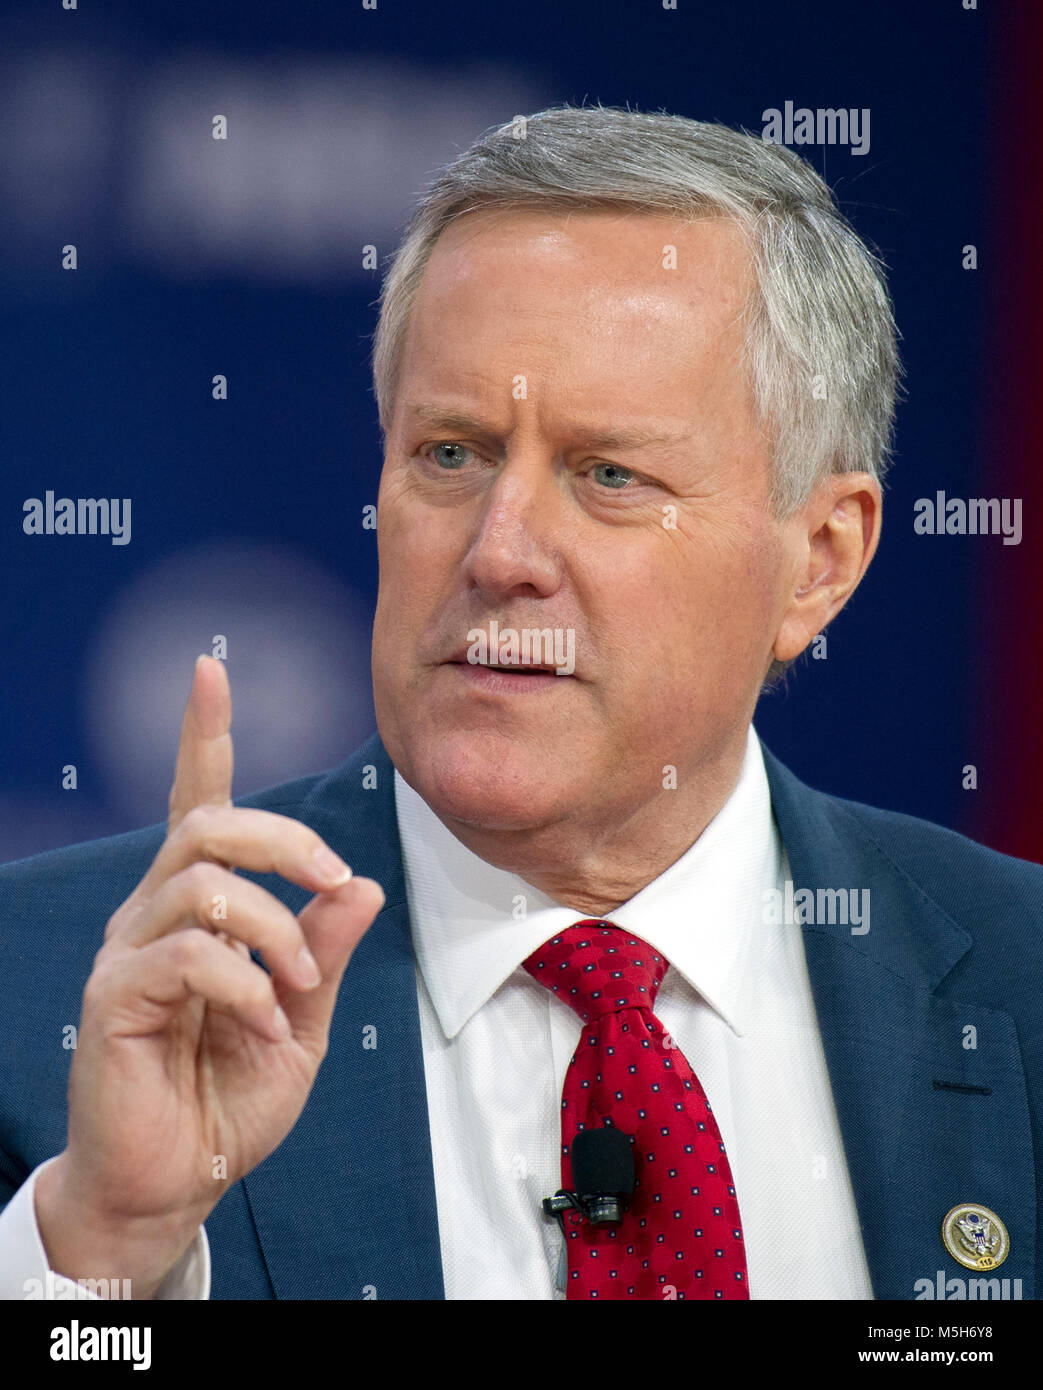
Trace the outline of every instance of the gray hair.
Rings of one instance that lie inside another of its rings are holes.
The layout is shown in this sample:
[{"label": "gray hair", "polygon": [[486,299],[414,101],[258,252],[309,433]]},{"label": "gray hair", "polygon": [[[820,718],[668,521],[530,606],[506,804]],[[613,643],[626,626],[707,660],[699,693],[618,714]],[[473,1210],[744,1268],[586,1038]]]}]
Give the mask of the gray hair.
[{"label": "gray hair", "polygon": [[[731,217],[747,234],[759,289],[746,307],[746,361],[760,418],[771,440],[773,465],[769,505],[783,518],[805,502],[820,479],[830,473],[864,471],[882,480],[889,462],[899,366],[893,312],[881,264],[840,212],[830,189],[809,163],[785,147],[733,128],[664,113],[563,104],[489,130],[436,175],[423,194],[383,282],[373,350],[374,385],[382,431],[388,432],[403,344],[418,286],[437,238],[453,219],[483,209],[638,210],[675,216]],[[772,663],[769,682],[791,663]]]}]

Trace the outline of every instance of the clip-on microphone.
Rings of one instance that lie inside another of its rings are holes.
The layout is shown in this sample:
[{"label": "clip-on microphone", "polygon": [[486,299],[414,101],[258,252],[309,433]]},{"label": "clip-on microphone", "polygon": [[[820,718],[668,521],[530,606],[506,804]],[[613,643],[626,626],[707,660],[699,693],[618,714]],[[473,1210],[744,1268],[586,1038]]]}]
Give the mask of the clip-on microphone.
[{"label": "clip-on microphone", "polygon": [[566,1210],[576,1210],[594,1225],[615,1225],[622,1219],[623,1199],[633,1193],[635,1177],[633,1152],[630,1137],[613,1127],[579,1130],[572,1143],[571,1153],[574,1193],[561,1188],[553,1197],[543,1198],[542,1205],[545,1213],[556,1218],[564,1236]]}]

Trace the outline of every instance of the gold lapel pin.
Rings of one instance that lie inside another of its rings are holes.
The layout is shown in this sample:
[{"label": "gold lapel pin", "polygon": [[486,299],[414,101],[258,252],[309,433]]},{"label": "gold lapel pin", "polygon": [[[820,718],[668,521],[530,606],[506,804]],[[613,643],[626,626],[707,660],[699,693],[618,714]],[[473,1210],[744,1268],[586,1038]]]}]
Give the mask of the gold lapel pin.
[{"label": "gold lapel pin", "polygon": [[995,1269],[1006,1259],[1010,1249],[1009,1234],[1004,1224],[995,1212],[981,1204],[967,1203],[952,1208],[943,1219],[941,1232],[943,1243],[949,1254],[964,1267],[974,1270],[983,1271]]}]

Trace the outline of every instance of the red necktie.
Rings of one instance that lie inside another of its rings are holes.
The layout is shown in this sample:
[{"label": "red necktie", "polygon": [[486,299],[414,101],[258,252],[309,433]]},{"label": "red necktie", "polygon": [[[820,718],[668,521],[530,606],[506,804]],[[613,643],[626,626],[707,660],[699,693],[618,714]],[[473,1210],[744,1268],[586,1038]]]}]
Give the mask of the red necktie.
[{"label": "red necktie", "polygon": [[570,1145],[578,1130],[609,1125],[631,1136],[635,1162],[635,1188],[618,1226],[595,1226],[575,1212],[567,1212],[568,1299],[748,1299],[747,1272],[738,1203],[722,1139],[703,1089],[688,1063],[652,1010],[668,961],[645,942],[609,922],[585,918],[544,944],[523,963],[529,974],[571,1006],[584,1025],[565,1079],[562,1101],[562,1188],[572,1192]]}]

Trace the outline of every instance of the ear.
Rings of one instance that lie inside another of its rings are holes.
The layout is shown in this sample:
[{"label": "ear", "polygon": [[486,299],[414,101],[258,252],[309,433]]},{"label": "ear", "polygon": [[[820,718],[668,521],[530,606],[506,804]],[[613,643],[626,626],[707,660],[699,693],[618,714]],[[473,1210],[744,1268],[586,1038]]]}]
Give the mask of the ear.
[{"label": "ear", "polygon": [[879,483],[868,473],[831,474],[817,485],[809,500],[782,524],[793,559],[791,588],[772,650],[776,661],[792,661],[828,624],[858,586],[876,551],[881,525],[882,495]]}]

